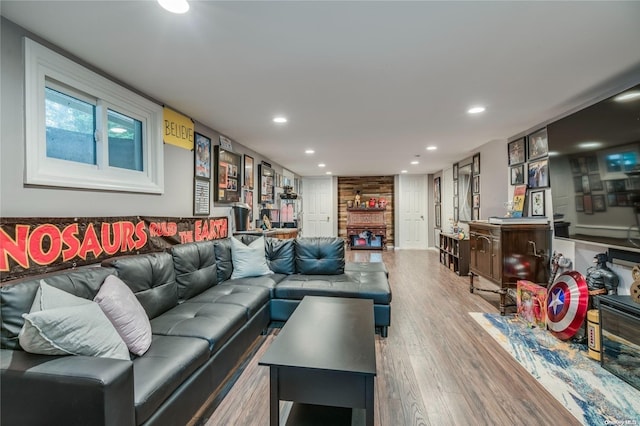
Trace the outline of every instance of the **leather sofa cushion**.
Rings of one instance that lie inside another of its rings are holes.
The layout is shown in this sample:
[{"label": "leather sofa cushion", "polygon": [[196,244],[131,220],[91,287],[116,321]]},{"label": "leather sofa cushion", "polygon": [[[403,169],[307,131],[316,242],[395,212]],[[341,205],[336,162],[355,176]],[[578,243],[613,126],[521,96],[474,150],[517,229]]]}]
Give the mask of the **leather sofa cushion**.
[{"label": "leather sofa cushion", "polygon": [[251,319],[270,299],[270,293],[269,289],[261,287],[236,284],[229,285],[224,284],[211,288],[184,303],[214,303],[212,302],[229,304],[243,307],[246,310],[247,320]]},{"label": "leather sofa cushion", "polygon": [[171,250],[178,289],[178,298],[180,301],[188,299],[199,294],[205,290],[217,284],[217,273],[214,249],[214,243],[211,241],[196,242],[183,244],[173,246]]},{"label": "leather sofa cushion", "polygon": [[275,273],[290,275],[295,273],[295,239],[284,239],[286,240],[268,237],[265,242],[266,246],[266,250],[267,262],[271,270]]},{"label": "leather sofa cushion", "polygon": [[172,257],[169,253],[158,253],[142,254],[113,258],[103,261],[103,265],[115,267],[119,278],[129,286],[140,302],[150,319],[154,318],[178,304],[177,286]]},{"label": "leather sofa cushion", "polygon": [[370,273],[360,272],[349,272],[341,275],[302,275],[298,274],[289,276],[277,285],[275,291],[275,297],[279,299],[295,299],[300,300],[306,295],[319,296],[328,296],[372,299],[375,304],[389,304],[391,300],[391,291],[384,272],[374,272]]},{"label": "leather sofa cushion", "polygon": [[315,237],[311,238],[299,238],[295,239],[296,270],[298,274],[315,275],[337,275],[343,273],[345,265],[344,242],[341,238],[321,237]]},{"label": "leather sofa cushion", "polygon": [[218,284],[230,279],[233,270],[233,266],[231,248],[231,241],[229,237],[224,239],[216,240],[214,242],[214,251],[216,263],[217,280]]},{"label": "leather sofa cushion", "polygon": [[347,262],[345,265],[345,272],[384,272],[388,279],[389,274],[385,264],[382,262]]},{"label": "leather sofa cushion", "polygon": [[115,269],[109,268],[86,267],[71,271],[68,270],[25,278],[17,280],[0,288],[0,317],[2,322],[0,342],[2,348],[13,349],[20,349],[18,335],[24,324],[23,313],[29,313],[41,280],[44,279],[47,284],[76,296],[92,300],[98,292],[105,278],[110,275],[115,273]]},{"label": "leather sofa cushion", "polygon": [[209,359],[210,352],[207,342],[202,339],[174,336],[164,336],[154,335],[151,346],[146,354],[133,360],[134,385],[136,424],[141,424],[147,420],[173,392]]},{"label": "leather sofa cushion", "polygon": [[160,335],[191,337],[203,339],[208,342],[210,352],[214,353],[238,330],[247,322],[246,309],[241,306],[223,303],[191,302],[186,302],[151,320],[152,333]]},{"label": "leather sofa cushion", "polygon": [[274,290],[278,283],[284,279],[287,275],[277,274],[268,275],[259,277],[250,277],[235,279],[231,279],[221,284],[222,285],[240,285],[247,286],[264,288],[269,290],[270,297],[274,297]]}]

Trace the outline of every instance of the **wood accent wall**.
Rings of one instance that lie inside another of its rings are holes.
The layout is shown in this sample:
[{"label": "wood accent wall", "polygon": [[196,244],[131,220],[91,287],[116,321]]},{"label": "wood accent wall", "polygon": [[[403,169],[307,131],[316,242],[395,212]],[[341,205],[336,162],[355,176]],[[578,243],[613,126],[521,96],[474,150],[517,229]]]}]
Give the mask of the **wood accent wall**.
[{"label": "wood accent wall", "polygon": [[367,202],[371,198],[385,198],[387,202],[385,214],[385,223],[387,227],[386,236],[386,245],[395,245],[394,238],[394,176],[367,176],[365,177],[338,177],[338,235],[343,238],[347,237],[346,225],[347,219],[347,200],[354,200],[357,190],[361,190],[361,202]]}]

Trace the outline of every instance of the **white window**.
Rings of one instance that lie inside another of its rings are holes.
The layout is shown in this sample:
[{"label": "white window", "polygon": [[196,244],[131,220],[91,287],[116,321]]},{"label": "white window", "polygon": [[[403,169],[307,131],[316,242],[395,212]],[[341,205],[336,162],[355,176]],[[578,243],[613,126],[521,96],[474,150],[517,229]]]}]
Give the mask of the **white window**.
[{"label": "white window", "polygon": [[26,139],[25,184],[151,193],[163,193],[162,107],[81,66],[29,39],[24,38],[25,62],[25,101]]}]

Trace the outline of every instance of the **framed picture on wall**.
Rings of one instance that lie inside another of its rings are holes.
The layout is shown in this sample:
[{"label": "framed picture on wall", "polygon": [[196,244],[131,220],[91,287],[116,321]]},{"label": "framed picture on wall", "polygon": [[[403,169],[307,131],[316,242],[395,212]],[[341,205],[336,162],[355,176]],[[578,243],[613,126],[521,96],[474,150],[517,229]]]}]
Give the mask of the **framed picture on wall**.
[{"label": "framed picture on wall", "polygon": [[590,195],[585,195],[583,196],[584,208],[584,212],[587,214],[593,214],[593,203],[592,196]]},{"label": "framed picture on wall", "polygon": [[531,191],[531,212],[532,216],[545,216],[545,192],[543,189],[538,191]]},{"label": "framed picture on wall", "polygon": [[440,177],[438,177],[434,179],[434,202],[436,203],[440,203],[441,199],[441,181]]},{"label": "framed picture on wall", "polygon": [[244,157],[244,185],[249,189],[254,189],[254,161],[253,157],[245,154]]},{"label": "framed picture on wall", "polygon": [[197,177],[202,177],[207,179],[211,179],[211,139],[203,135],[196,132],[195,135],[194,164],[195,171],[194,174]]},{"label": "framed picture on wall", "polygon": [[478,153],[472,156],[472,174],[473,176],[481,174],[480,173],[480,153]]},{"label": "framed picture on wall", "polygon": [[473,178],[472,191],[475,195],[476,194],[480,192],[480,176],[474,176]]},{"label": "framed picture on wall", "polygon": [[508,144],[508,165],[511,166],[523,163],[526,161],[526,149],[525,138],[523,137],[514,141],[513,141]]},{"label": "framed picture on wall", "polygon": [[593,195],[592,198],[593,204],[593,208],[594,212],[602,212],[606,211],[606,207],[604,194],[601,194],[597,195]]},{"label": "framed picture on wall", "polygon": [[210,213],[210,179],[194,177],[194,203],[193,212],[194,216],[202,215],[207,217]]},{"label": "framed picture on wall", "polygon": [[541,188],[549,186],[549,178],[548,159],[544,159],[528,163],[528,184],[529,188]]},{"label": "framed picture on wall", "polygon": [[548,156],[548,146],[547,131],[545,127],[533,133],[528,136],[528,156],[529,160],[532,160]]},{"label": "framed picture on wall", "polygon": [[473,208],[472,219],[473,220],[480,220],[480,217],[479,208]]},{"label": "framed picture on wall", "polygon": [[222,202],[236,202],[240,200],[241,185],[239,185],[241,161],[241,156],[230,151],[223,149],[219,146],[215,146],[215,153],[216,163],[218,171],[216,175],[215,194],[215,201]]},{"label": "framed picture on wall", "polygon": [[454,163],[453,166],[453,180],[457,180],[458,178],[458,163]]},{"label": "framed picture on wall", "polygon": [[513,185],[520,185],[525,183],[525,177],[524,164],[519,164],[521,165],[517,165],[510,168],[510,177],[511,175],[510,184]]}]

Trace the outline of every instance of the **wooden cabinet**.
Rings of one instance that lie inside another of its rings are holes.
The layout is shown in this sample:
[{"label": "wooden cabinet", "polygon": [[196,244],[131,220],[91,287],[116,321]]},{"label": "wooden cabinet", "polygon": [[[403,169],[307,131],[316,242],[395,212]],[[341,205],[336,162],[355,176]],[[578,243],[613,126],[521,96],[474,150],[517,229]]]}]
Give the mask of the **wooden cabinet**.
[{"label": "wooden cabinet", "polygon": [[459,239],[456,235],[440,233],[439,242],[440,262],[451,270],[459,275],[464,276],[468,275],[469,271],[469,239]]},{"label": "wooden cabinet", "polygon": [[[507,292],[509,288],[515,288],[518,280],[528,280],[546,286],[549,278],[549,265],[551,241],[550,225],[536,224],[514,224],[500,225],[481,222],[471,222],[469,228],[470,262],[470,291],[488,291],[500,294],[500,314],[505,314]],[[474,286],[474,275],[480,276],[497,284],[499,289],[493,289],[481,288]]]},{"label": "wooden cabinet", "polygon": [[385,208],[352,208],[347,210],[347,243],[353,249],[373,249],[384,250],[386,242],[386,226],[384,216]]}]

